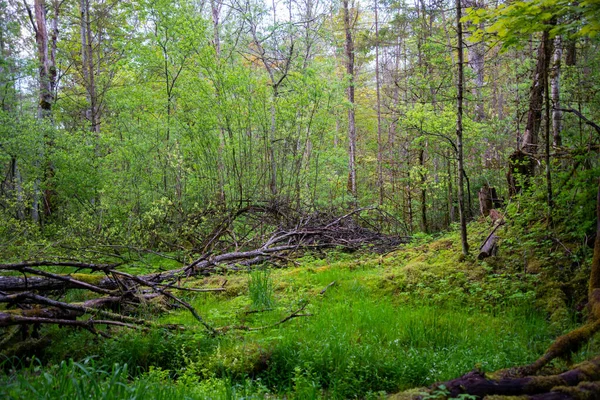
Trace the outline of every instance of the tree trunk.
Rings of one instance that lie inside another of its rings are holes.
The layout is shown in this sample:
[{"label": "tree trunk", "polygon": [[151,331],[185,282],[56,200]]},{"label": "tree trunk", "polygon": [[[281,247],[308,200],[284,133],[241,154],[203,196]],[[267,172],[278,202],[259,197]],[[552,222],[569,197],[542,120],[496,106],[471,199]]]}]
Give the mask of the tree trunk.
[{"label": "tree trunk", "polygon": [[480,206],[480,211],[482,216],[486,217],[490,214],[490,210],[494,208],[492,189],[487,185],[483,185],[478,194]]},{"label": "tree trunk", "polygon": [[352,28],[350,20],[350,12],[348,0],[343,0],[344,16],[345,41],[346,63],[346,70],[349,81],[347,91],[347,99],[350,104],[348,110],[348,123],[349,157],[348,166],[349,164],[348,190],[352,196],[355,202],[357,197],[356,158],[356,134],[354,100],[355,95],[354,80],[354,44],[352,34]]},{"label": "tree trunk", "polygon": [[552,191],[551,169],[550,160],[550,151],[551,143],[550,135],[551,127],[550,128],[551,121],[551,116],[550,101],[548,69],[545,69],[543,77],[544,86],[545,94],[544,92],[545,104],[545,164],[547,195],[547,221],[550,226],[552,222],[553,194]]},{"label": "tree trunk", "polygon": [[545,87],[544,84],[544,76],[548,70],[553,48],[552,42],[550,39],[548,31],[543,31],[540,45],[538,49],[536,70],[531,88],[527,121],[525,132],[522,138],[521,148],[525,153],[532,154],[537,153],[538,147],[538,136],[541,124],[544,94]]},{"label": "tree trunk", "polygon": [[[54,101],[54,90],[56,86],[56,78],[57,74],[55,60],[58,29],[58,4],[54,4],[54,10],[55,14],[52,20],[52,39],[50,48],[50,39],[48,33],[47,14],[45,0],[35,0],[34,4],[35,26],[35,36],[37,48],[39,88],[38,119],[52,120],[52,109]],[[42,178],[39,174],[33,184],[32,219],[35,223],[40,221],[40,210],[42,207],[45,215],[49,215],[53,212],[55,192],[49,186],[42,192]],[[48,159],[47,151],[53,142],[46,136],[38,154],[37,168],[41,169],[41,174],[47,183],[53,175],[53,168]]]},{"label": "tree trunk", "polygon": [[427,202],[426,179],[426,175],[424,171],[425,167],[424,149],[419,149],[419,164],[421,168],[420,173],[420,180],[421,202],[421,228],[424,233],[428,233],[429,229],[427,217]]},{"label": "tree trunk", "polygon": [[[483,95],[482,91],[484,84],[485,50],[485,44],[482,40],[472,44],[467,48],[469,64],[474,74],[474,86],[473,91],[476,102],[475,107],[475,121],[482,122],[485,118],[485,111]],[[466,7],[477,8],[481,8],[481,7],[477,0],[466,0],[464,6]],[[484,29],[483,23],[479,23],[478,29]]]},{"label": "tree trunk", "polygon": [[380,77],[379,66],[379,31],[378,8],[378,0],[374,0],[375,24],[375,41],[376,39],[375,47],[376,53],[375,64],[376,86],[376,92],[377,102],[376,106],[377,110],[377,138],[378,142],[377,163],[377,186],[379,190],[379,205],[382,206],[384,198],[383,169],[383,145],[382,138],[381,115]]},{"label": "tree trunk", "polygon": [[533,81],[530,91],[529,105],[526,128],[517,149],[509,158],[509,169],[507,176],[509,187],[509,193],[511,196],[520,192],[529,185],[529,179],[534,175],[535,167],[534,161],[531,157],[532,154],[536,154],[538,150],[538,138],[542,117],[542,110],[544,106],[545,80],[553,50],[552,40],[550,40],[548,31],[544,31],[537,55],[537,63]]},{"label": "tree trunk", "polygon": [[562,113],[560,110],[560,73],[562,53],[562,41],[560,36],[555,37],[555,47],[554,51],[551,75],[551,88],[553,109],[552,114],[553,146],[562,146],[561,133],[561,127]]},{"label": "tree trunk", "polygon": [[463,127],[462,123],[463,109],[463,91],[464,73],[463,69],[464,63],[462,24],[461,20],[462,16],[462,9],[461,0],[456,0],[458,55],[458,68],[457,91],[457,126],[456,130],[457,142],[458,176],[458,195],[459,213],[462,251],[465,256],[469,253],[469,247],[467,239],[466,216],[465,212],[464,177],[463,142]]}]

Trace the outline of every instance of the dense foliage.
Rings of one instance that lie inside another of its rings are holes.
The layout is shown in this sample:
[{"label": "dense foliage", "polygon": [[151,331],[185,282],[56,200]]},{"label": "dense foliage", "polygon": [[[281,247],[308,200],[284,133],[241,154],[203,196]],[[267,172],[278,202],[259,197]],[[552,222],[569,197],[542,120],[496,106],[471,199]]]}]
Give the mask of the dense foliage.
[{"label": "dense foliage", "polygon": [[[91,309],[73,317],[85,329],[64,334],[62,324],[17,328],[12,315],[42,313],[31,289],[19,299],[1,291],[0,398],[142,398],[261,398],[269,395],[290,398],[371,398],[456,377],[474,367],[489,371],[533,362],[555,337],[594,315],[587,307],[593,237],[598,229],[595,215],[600,143],[600,10],[597,1],[534,0],[505,2],[417,0],[413,1],[206,0],[0,0],[0,246],[1,278],[45,277],[94,287],[105,274],[115,286],[90,292],[60,288],[42,294],[71,305],[118,293],[110,315],[139,325],[84,326]],[[246,264],[213,264],[214,255],[255,249],[256,260],[290,268],[278,270],[262,265],[245,275]],[[365,254],[347,245],[356,231],[388,240],[385,250],[372,243]],[[501,252],[484,260],[475,259],[491,228],[500,236]],[[121,270],[97,268],[85,275],[77,265],[60,265],[75,260],[117,264]],[[183,268],[168,282],[148,283],[152,274]],[[284,243],[295,250],[263,259],[267,247]],[[595,341],[574,353],[577,359],[586,359],[598,351]],[[498,209],[490,226],[483,199]],[[194,271],[196,261],[212,267],[203,277]],[[33,272],[17,262],[40,261]],[[444,388],[427,394],[431,399],[448,395]],[[317,231],[330,242],[305,239]],[[495,187],[496,199],[480,197]],[[596,239],[598,266],[600,272],[600,239]]]},{"label": "dense foliage", "polygon": [[[266,4],[246,0],[233,3],[176,1],[123,2],[82,0],[78,2],[36,2],[44,12],[48,35],[49,75],[40,76],[35,7],[5,1],[0,3],[1,89],[2,237],[94,233],[95,240],[176,248],[194,246],[206,228],[207,209],[217,213],[254,203],[287,204],[299,209],[379,204],[401,222],[403,232],[443,230],[458,220],[455,121],[456,37],[449,3],[379,3],[377,38],[372,31],[374,16],[371,3],[350,4],[355,64],[355,103],[347,101],[342,11],[339,3],[297,2]],[[555,1],[501,3],[497,9],[466,1],[466,65],[464,130],[467,214],[476,215],[476,193],[483,184],[495,186],[506,199],[506,160],[525,130],[537,49],[543,29],[551,29],[557,58],[550,68],[559,88],[560,102],[553,97],[551,106],[575,110],[593,122],[598,116],[597,14],[594,1],[571,6]],[[572,199],[570,187],[579,187],[597,174],[596,151],[598,133],[574,113],[561,113],[550,160],[558,212],[571,209],[570,201],[586,207],[585,189]],[[347,111],[355,108],[357,191],[348,193]],[[39,81],[51,80],[50,104],[41,113]],[[538,164],[542,173],[545,165],[540,145]]]}]

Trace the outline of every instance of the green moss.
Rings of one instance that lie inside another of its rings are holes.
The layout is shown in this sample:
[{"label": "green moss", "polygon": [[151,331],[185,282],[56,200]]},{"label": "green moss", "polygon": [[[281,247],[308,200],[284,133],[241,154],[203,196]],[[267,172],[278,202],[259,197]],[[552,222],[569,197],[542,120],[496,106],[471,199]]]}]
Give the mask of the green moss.
[{"label": "green moss", "polygon": [[567,306],[566,297],[565,293],[558,287],[558,284],[551,282],[543,287],[539,292],[544,295],[537,300],[537,306],[546,311],[550,317],[549,319],[553,327],[558,331],[564,330],[570,323],[570,317],[569,310]]},{"label": "green moss", "polygon": [[106,278],[105,275],[91,274],[74,273],[70,275],[73,279],[94,285],[98,285],[102,280]]},{"label": "green moss", "polygon": [[553,388],[560,385],[567,383],[558,376],[554,375],[552,376],[537,376],[531,377],[531,380],[527,382],[524,386],[524,390],[528,392],[544,392],[549,391]]}]

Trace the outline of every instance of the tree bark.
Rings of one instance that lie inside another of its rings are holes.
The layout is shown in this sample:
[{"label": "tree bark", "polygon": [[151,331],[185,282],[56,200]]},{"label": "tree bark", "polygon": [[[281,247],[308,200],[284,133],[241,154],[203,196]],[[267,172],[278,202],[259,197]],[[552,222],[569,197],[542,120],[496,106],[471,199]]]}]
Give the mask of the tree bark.
[{"label": "tree bark", "polygon": [[490,214],[490,210],[494,208],[492,189],[487,185],[483,185],[478,194],[480,206],[480,212],[482,216],[486,217]]},{"label": "tree bark", "polygon": [[552,108],[553,108],[552,115],[553,145],[558,146],[562,146],[561,131],[562,113],[560,110],[560,76],[562,52],[562,41],[560,36],[556,36],[555,41],[554,52],[552,65],[551,78]]},{"label": "tree bark", "polygon": [[544,77],[549,68],[550,61],[553,50],[553,46],[548,31],[544,31],[542,35],[541,42],[537,54],[537,63],[532,85],[530,91],[530,96],[527,123],[520,147],[525,153],[534,154],[538,152],[538,136],[541,124],[545,85],[544,84]]},{"label": "tree bark", "polygon": [[538,152],[538,139],[544,105],[544,96],[546,89],[547,73],[553,51],[553,44],[549,37],[549,31],[544,31],[542,35],[540,46],[538,47],[536,68],[530,92],[529,106],[525,131],[518,146],[516,151],[509,157],[509,169],[507,174],[507,178],[509,187],[509,195],[513,196],[529,186],[529,178],[533,177],[535,170],[535,162],[530,156]]},{"label": "tree bark", "polygon": [[377,102],[376,106],[377,112],[377,138],[378,142],[377,161],[377,186],[379,190],[379,205],[383,206],[384,196],[383,171],[383,146],[382,135],[381,106],[380,85],[379,52],[379,30],[378,7],[378,0],[374,0],[375,26],[375,47],[376,53],[375,64],[376,86],[376,92]]},{"label": "tree bark", "polygon": [[354,63],[354,43],[352,35],[352,25],[350,19],[350,10],[348,0],[343,0],[343,5],[345,37],[346,71],[348,80],[347,95],[347,99],[349,103],[348,114],[348,138],[349,142],[348,153],[348,166],[349,170],[348,179],[348,190],[352,196],[354,201],[356,201],[357,195],[356,157],[356,137],[355,114],[355,91],[354,82],[355,78]]},{"label": "tree bark", "polygon": [[460,221],[461,243],[463,255],[467,255],[469,251],[469,247],[467,239],[466,216],[465,212],[464,177],[463,140],[463,127],[462,123],[463,109],[463,97],[464,73],[463,68],[464,64],[462,24],[461,20],[462,16],[462,7],[461,0],[456,0],[456,11],[458,50],[458,66],[457,93],[457,126],[456,130],[457,142],[458,176],[458,192],[459,214]]}]

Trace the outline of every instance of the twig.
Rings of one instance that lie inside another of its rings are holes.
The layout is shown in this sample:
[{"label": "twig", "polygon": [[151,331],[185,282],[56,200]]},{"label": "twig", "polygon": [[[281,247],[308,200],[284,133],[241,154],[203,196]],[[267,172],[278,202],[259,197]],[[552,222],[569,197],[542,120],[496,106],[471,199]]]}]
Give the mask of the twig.
[{"label": "twig", "polygon": [[155,284],[147,281],[139,277],[122,272],[118,271],[113,271],[113,273],[123,276],[140,284],[151,288],[157,292],[171,299],[180,304],[189,310],[192,315],[212,334],[216,333],[215,329],[207,323],[202,318],[191,305],[175,296],[169,292],[160,288]]},{"label": "twig", "polygon": [[276,323],[259,327],[249,327],[245,325],[227,326],[215,329],[219,332],[225,332],[232,329],[246,331],[260,331],[276,327],[292,319],[302,317],[308,317],[313,315],[309,313],[305,314],[300,314],[304,310],[308,304],[308,302],[301,306],[301,307]]},{"label": "twig", "polygon": [[328,284],[325,288],[321,290],[319,294],[321,295],[325,294],[325,293],[328,289],[336,284],[336,281],[332,281],[332,282]]},{"label": "twig", "polygon": [[367,207],[365,208],[359,208],[352,211],[338,218],[332,222],[327,225],[326,225],[324,229],[327,229],[334,225],[338,224],[341,220],[345,219],[357,213],[364,211],[376,209],[376,207]]}]

